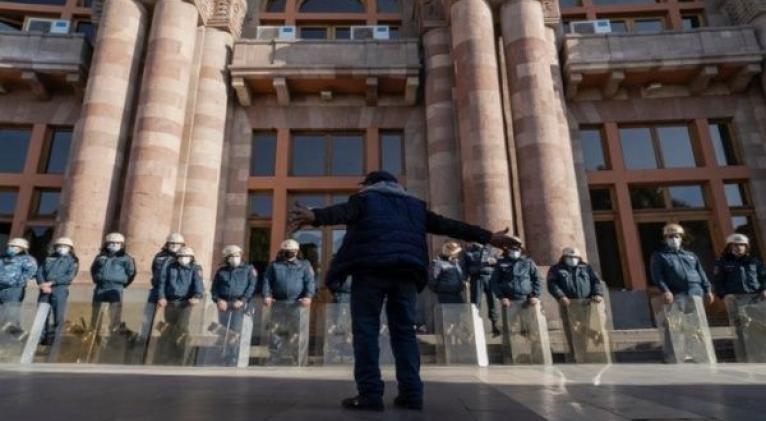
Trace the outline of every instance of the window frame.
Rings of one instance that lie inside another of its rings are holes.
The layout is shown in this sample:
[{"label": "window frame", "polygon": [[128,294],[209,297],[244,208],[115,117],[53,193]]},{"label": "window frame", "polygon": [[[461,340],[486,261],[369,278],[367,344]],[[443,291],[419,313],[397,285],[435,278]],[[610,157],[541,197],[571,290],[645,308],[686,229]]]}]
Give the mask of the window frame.
[{"label": "window frame", "polygon": [[[650,285],[644,270],[643,258],[635,257],[641,253],[636,224],[641,222],[691,220],[707,220],[715,253],[722,251],[725,245],[725,237],[733,231],[732,216],[749,216],[755,225],[757,221],[753,207],[749,206],[729,208],[725,192],[725,184],[744,183],[745,199],[752,206],[751,186],[751,170],[742,163],[732,166],[719,166],[709,130],[709,122],[731,122],[730,116],[695,118],[682,123],[689,129],[689,137],[697,166],[689,168],[662,168],[646,170],[631,170],[626,167],[623,154],[619,129],[625,127],[647,127],[678,126],[680,121],[606,121],[599,124],[590,122],[581,126],[592,130],[593,126],[601,126],[604,135],[605,153],[612,163],[612,169],[605,171],[591,171],[585,173],[589,190],[593,188],[612,188],[614,211],[592,211],[594,221],[615,221],[623,256],[622,266],[627,288],[644,289]],[[666,186],[663,190],[664,209],[634,210],[631,202],[630,187],[643,185]],[[698,185],[702,187],[706,208],[672,208],[667,186]],[[729,123],[727,127],[731,135],[731,140],[737,151],[740,143],[735,125]],[[652,143],[656,153],[660,153],[656,130],[651,129]],[[762,244],[764,240],[760,231],[755,231],[756,237],[752,241]],[[759,251],[764,254],[764,249],[760,246]]]},{"label": "window frame", "polygon": [[[367,166],[366,158],[368,145],[365,139],[365,135],[363,131],[331,130],[333,131],[293,131],[290,138],[288,167],[289,175],[293,177],[353,177],[362,176]],[[324,143],[324,174],[300,175],[295,175],[293,166],[294,150],[295,150],[293,140],[296,135],[316,136],[322,138]],[[333,139],[339,135],[358,135],[361,139],[362,148],[361,161],[362,174],[356,175],[338,175],[332,174],[334,144]]]}]

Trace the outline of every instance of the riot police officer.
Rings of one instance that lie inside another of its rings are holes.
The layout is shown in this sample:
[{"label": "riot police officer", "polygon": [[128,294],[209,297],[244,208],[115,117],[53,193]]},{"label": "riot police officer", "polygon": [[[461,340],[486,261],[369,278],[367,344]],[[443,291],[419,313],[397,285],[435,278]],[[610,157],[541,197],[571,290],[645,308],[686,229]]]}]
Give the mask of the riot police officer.
[{"label": "riot police officer", "polygon": [[242,261],[242,249],[235,245],[229,245],[224,248],[222,252],[225,264],[216,271],[211,288],[211,296],[219,311],[219,324],[240,332],[245,308],[254,296],[257,282],[257,271],[253,266]]},{"label": "riot police officer", "polygon": [[727,244],[723,254],[715,263],[714,272],[714,283],[715,291],[721,299],[730,294],[759,294],[761,299],[766,299],[766,268],[759,258],[751,254],[749,238],[742,234],[736,233],[729,236],[726,240]]},{"label": "riot police officer", "polygon": [[535,262],[529,257],[525,256],[522,240],[517,237],[512,237],[513,244],[505,252],[497,264],[491,280],[492,289],[504,307],[509,307],[514,303],[533,305],[539,304],[542,291],[542,280]]},{"label": "riot police officer", "polygon": [[458,243],[452,240],[446,240],[442,246],[440,255],[432,261],[431,270],[431,275],[429,286],[437,296],[440,304],[452,304],[465,303],[465,299],[463,295],[466,277],[461,256],[462,249]]},{"label": "riot police officer", "polygon": [[101,250],[92,263],[90,271],[95,287],[93,294],[93,307],[92,324],[94,326],[101,303],[108,303],[110,312],[110,329],[117,328],[121,319],[121,305],[124,288],[128,287],[133,281],[136,275],[136,268],[134,259],[125,251],[125,237],[119,233],[111,233],[106,236]]},{"label": "riot police officer", "polygon": [[177,355],[185,355],[184,349],[187,343],[191,318],[191,308],[199,303],[204,295],[204,289],[202,277],[202,269],[194,260],[194,252],[191,248],[184,246],[176,252],[176,257],[165,265],[161,273],[157,290],[157,305],[158,311],[162,311],[166,325],[162,329],[157,344],[157,349],[154,354],[154,364],[178,364]]},{"label": "riot police officer", "polygon": [[158,299],[158,291],[160,278],[167,264],[173,260],[180,249],[186,245],[184,237],[179,233],[171,233],[167,238],[165,243],[162,248],[154,257],[152,263],[152,268],[151,287],[148,299],[149,303],[155,303]]},{"label": "riot police officer", "polygon": [[204,297],[204,289],[202,277],[202,268],[195,261],[194,251],[189,247],[182,247],[176,254],[176,258],[167,264],[160,277],[160,281],[158,287],[158,300],[157,302],[160,307],[165,307],[170,303],[177,305],[182,305],[187,303],[191,305],[197,304]]},{"label": "riot police officer", "polygon": [[493,336],[499,336],[501,333],[497,325],[499,315],[496,297],[494,295],[490,283],[497,261],[498,253],[497,249],[489,245],[483,245],[476,243],[472,243],[464,253],[464,258],[470,281],[470,299],[479,309],[483,298],[486,302],[488,315],[491,322]]},{"label": "riot police officer", "polygon": [[[50,343],[53,337],[64,318],[69,291],[69,287],[79,271],[79,261],[74,250],[74,243],[70,238],[60,237],[53,244],[53,251],[39,266],[36,278],[40,291],[38,302],[50,304],[51,310],[43,332],[43,343]],[[48,325],[52,317],[52,327]]]},{"label": "riot police officer", "polygon": [[0,328],[13,333],[21,333],[20,326],[20,304],[24,298],[27,282],[34,277],[37,270],[37,262],[29,253],[29,244],[27,240],[22,238],[13,238],[8,242],[6,250],[0,258]]},{"label": "riot police officer", "polygon": [[292,239],[288,239],[281,243],[279,257],[267,267],[264,277],[263,291],[264,305],[269,306],[275,301],[297,302],[306,307],[310,307],[315,291],[315,275],[310,263],[298,257],[300,247],[298,242]]},{"label": "riot police officer", "polygon": [[551,267],[548,273],[547,281],[550,294],[562,305],[567,307],[570,303],[569,299],[582,299],[589,298],[596,302],[602,302],[603,296],[600,280],[590,265],[583,261],[580,252],[577,248],[569,247],[563,249],[559,262]]},{"label": "riot police officer", "polygon": [[665,303],[669,304],[673,303],[675,295],[679,294],[693,296],[705,296],[709,303],[713,301],[714,297],[711,291],[711,286],[702,266],[700,260],[696,254],[683,248],[683,240],[686,232],[680,225],[673,223],[666,225],[663,229],[663,234],[666,244],[651,256],[650,269],[652,282],[662,290]]}]

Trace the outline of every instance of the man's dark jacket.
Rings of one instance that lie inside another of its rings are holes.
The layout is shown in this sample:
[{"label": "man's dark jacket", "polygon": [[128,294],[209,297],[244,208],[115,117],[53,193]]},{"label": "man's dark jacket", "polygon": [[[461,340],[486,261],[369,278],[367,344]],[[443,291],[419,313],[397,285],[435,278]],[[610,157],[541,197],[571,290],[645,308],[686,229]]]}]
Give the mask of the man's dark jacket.
[{"label": "man's dark jacket", "polygon": [[314,226],[335,225],[347,225],[347,234],[333,262],[333,271],[340,280],[346,276],[374,272],[413,272],[417,274],[418,289],[422,290],[428,280],[428,265],[429,261],[426,234],[430,233],[485,244],[491,240],[492,232],[438,215],[428,210],[425,202],[409,194],[398,183],[382,182],[365,188],[350,197],[348,202],[321,209],[314,209]]}]

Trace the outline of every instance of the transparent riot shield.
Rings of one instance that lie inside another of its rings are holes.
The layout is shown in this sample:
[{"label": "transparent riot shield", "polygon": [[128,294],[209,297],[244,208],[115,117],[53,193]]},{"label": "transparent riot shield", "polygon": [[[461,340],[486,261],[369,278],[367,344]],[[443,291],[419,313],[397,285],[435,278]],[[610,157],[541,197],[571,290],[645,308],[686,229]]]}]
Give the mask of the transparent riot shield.
[{"label": "transparent riot shield", "polygon": [[310,314],[308,308],[292,302],[276,302],[263,311],[263,331],[261,336],[265,346],[265,355],[263,359],[263,365],[276,366],[308,366],[309,322]]},{"label": "transparent riot shield", "polygon": [[38,343],[39,343],[50,308],[49,304],[43,303],[38,306],[36,300],[38,292],[31,288],[27,288],[24,299],[20,302],[0,303],[0,363],[15,363],[28,364],[32,363]]},{"label": "transparent riot shield", "polygon": [[758,294],[747,294],[743,295],[728,295],[725,300],[731,326],[736,330],[736,337],[734,341],[736,358],[738,362],[759,363],[766,363],[766,300],[761,300]]},{"label": "transparent riot shield", "polygon": [[437,342],[437,363],[444,365],[478,365],[483,367],[488,365],[488,358],[486,340],[483,322],[479,314],[478,308],[472,304],[440,304],[435,307],[435,327]]},{"label": "transparent riot shield", "polygon": [[606,314],[604,302],[596,303],[589,299],[570,299],[570,305],[563,308],[564,326],[566,335],[576,363],[585,364],[608,364],[612,363],[612,357],[609,336],[606,326]]},{"label": "transparent riot shield", "polygon": [[503,347],[504,363],[509,364],[529,364],[552,365],[552,357],[546,319],[542,312],[541,305],[529,306],[523,301],[514,301],[510,307],[503,307]]},{"label": "transparent riot shield", "polygon": [[714,350],[703,303],[701,297],[682,295],[675,295],[674,302],[669,305],[665,304],[662,297],[655,297],[652,302],[655,313],[655,318],[663,343],[663,351],[666,362],[671,363],[693,363],[716,364],[716,356]]},{"label": "transparent riot shield", "polygon": [[208,366],[246,367],[249,358],[250,340],[253,328],[253,306],[249,303],[238,309],[233,308],[231,301],[226,311],[221,312],[213,301],[208,301],[205,306],[204,318],[202,331],[195,333],[194,343],[197,350],[197,365]]},{"label": "transparent riot shield", "polygon": [[146,365],[162,365],[185,366],[195,365],[196,359],[195,347],[200,344],[195,342],[200,336],[194,334],[200,331],[204,318],[204,301],[194,305],[189,304],[188,301],[170,302],[164,307],[157,306],[146,352]]},{"label": "transparent riot shield", "polygon": [[142,288],[128,288],[123,293],[122,302],[114,303],[92,303],[93,287],[74,285],[70,289],[63,323],[58,328],[49,358],[50,362],[71,363],[133,364],[142,364],[146,345],[146,338],[140,335],[149,290]]},{"label": "transparent riot shield", "polygon": [[101,304],[100,309],[102,313],[98,330],[96,351],[95,358],[92,362],[104,364],[129,364],[134,365],[143,364],[145,350],[148,337],[141,335],[149,290],[144,288],[128,288],[123,293],[122,304]]},{"label": "transparent riot shield", "polygon": [[353,339],[350,304],[346,303],[340,303],[336,304],[326,304],[325,311],[323,351],[323,365],[350,365],[354,363],[353,343]]}]

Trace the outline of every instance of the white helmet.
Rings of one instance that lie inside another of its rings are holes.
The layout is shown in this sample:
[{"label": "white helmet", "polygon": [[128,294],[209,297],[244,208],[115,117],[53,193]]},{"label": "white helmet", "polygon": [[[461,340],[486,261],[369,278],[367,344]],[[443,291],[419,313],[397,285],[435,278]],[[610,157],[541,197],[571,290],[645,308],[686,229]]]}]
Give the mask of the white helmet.
[{"label": "white helmet", "polygon": [[67,246],[71,248],[74,248],[74,243],[72,239],[67,237],[60,237],[52,244],[55,246]]},{"label": "white helmet", "polygon": [[235,255],[240,255],[242,254],[242,250],[239,246],[235,245],[227,245],[222,251],[223,257],[226,258]]},{"label": "white helmet", "polygon": [[122,234],[118,233],[114,232],[116,233],[111,233],[106,236],[105,238],[105,242],[108,243],[119,243],[124,244],[125,242],[125,238]]},{"label": "white helmet", "polygon": [[9,246],[23,248],[21,249],[28,250],[29,248],[29,241],[23,238],[13,238],[6,244]]},{"label": "white helmet", "polygon": [[281,243],[280,248],[281,250],[290,251],[298,251],[300,250],[300,246],[298,242],[296,240],[292,239],[287,239]]},{"label": "white helmet", "polygon": [[178,233],[172,233],[166,238],[166,243],[184,244],[186,243],[184,238],[182,234]]},{"label": "white helmet", "polygon": [[565,257],[574,257],[581,258],[581,254],[578,248],[572,247],[567,247],[562,250],[562,256]]},{"label": "white helmet", "polygon": [[666,237],[672,235],[676,235],[685,236],[685,232],[684,228],[680,225],[675,223],[669,223],[663,227],[663,236]]},{"label": "white helmet", "polygon": [[177,252],[177,257],[187,256],[191,257],[195,257],[195,253],[193,249],[190,247],[183,247]]},{"label": "white helmet", "polygon": [[729,235],[726,240],[727,245],[728,244],[743,244],[749,246],[750,244],[749,238],[745,235],[739,233],[735,233],[730,235]]}]

